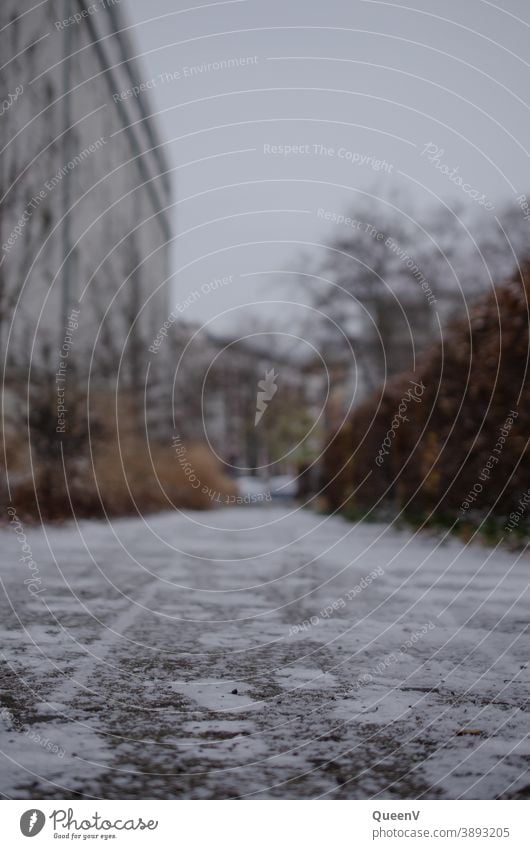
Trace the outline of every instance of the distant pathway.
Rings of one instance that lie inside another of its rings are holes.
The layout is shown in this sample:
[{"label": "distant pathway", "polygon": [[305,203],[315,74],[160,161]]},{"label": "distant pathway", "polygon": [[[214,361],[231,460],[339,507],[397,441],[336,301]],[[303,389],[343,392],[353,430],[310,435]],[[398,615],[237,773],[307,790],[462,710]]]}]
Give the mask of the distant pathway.
[{"label": "distant pathway", "polygon": [[[306,512],[268,506],[117,521],[111,526],[90,521],[60,529],[24,530],[35,566],[20,561],[21,545],[11,528],[0,529],[0,791],[5,797],[200,798],[481,798],[530,796],[530,720],[529,597],[530,565],[528,555],[470,546],[373,524],[358,526]],[[36,573],[42,593],[32,597],[23,581]]]}]

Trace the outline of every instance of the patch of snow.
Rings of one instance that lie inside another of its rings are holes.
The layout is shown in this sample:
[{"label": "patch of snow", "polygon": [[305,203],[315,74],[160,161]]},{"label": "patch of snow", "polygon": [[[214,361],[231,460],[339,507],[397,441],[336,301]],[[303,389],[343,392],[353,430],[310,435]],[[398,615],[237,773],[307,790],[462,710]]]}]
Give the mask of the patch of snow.
[{"label": "patch of snow", "polygon": [[[212,679],[195,682],[178,681],[171,684],[172,689],[200,706],[209,710],[227,712],[234,712],[251,709],[262,708],[263,703],[243,695],[251,689],[246,684],[232,681]],[[235,689],[238,693],[232,693]]]}]

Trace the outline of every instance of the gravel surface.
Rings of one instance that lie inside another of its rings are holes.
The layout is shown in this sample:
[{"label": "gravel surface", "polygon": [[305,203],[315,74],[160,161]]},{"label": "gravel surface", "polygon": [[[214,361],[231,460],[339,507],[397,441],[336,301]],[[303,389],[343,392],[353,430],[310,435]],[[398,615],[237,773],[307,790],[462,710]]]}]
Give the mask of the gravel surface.
[{"label": "gravel surface", "polygon": [[182,514],[35,529],[15,523],[1,529],[0,793],[7,798],[520,798],[530,796],[529,755],[528,555],[397,530],[382,524],[355,525],[303,511],[267,506]]}]

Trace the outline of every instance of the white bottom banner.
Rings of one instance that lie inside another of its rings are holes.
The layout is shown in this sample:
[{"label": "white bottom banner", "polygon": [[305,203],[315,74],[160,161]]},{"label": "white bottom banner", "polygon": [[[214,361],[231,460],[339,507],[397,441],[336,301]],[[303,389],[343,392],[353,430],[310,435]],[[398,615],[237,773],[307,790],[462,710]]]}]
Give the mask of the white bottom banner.
[{"label": "white bottom banner", "polygon": [[3,802],[2,845],[7,848],[29,845],[27,841],[35,838],[35,848],[67,844],[134,847],[214,847],[220,849],[272,849],[296,846],[306,849],[384,847],[495,847],[506,849],[528,849],[530,842],[528,831],[529,802],[523,801],[395,801],[245,801],[89,801],[11,801]]}]

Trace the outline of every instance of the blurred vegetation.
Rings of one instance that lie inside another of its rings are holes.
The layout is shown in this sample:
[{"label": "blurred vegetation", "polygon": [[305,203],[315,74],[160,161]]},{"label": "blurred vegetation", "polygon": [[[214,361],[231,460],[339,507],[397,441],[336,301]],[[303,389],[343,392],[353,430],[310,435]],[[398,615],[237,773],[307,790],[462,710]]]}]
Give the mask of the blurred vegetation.
[{"label": "blurred vegetation", "polygon": [[[464,538],[471,538],[477,531],[491,542],[502,537],[515,543],[530,539],[530,508],[520,509],[521,499],[530,487],[529,441],[530,427],[530,387],[528,378],[530,265],[510,281],[477,300],[468,315],[449,324],[441,341],[418,358],[414,373],[401,373],[373,392],[356,408],[346,428],[334,435],[325,454],[323,480],[328,508],[353,517],[404,519],[419,527],[427,526],[457,530]],[[424,385],[420,403],[408,403],[404,419],[394,431],[388,452],[379,466],[375,460],[411,381]],[[505,529],[513,510],[519,518],[512,529]]]},{"label": "blurred vegetation", "polygon": [[51,377],[43,374],[31,384],[28,415],[26,407],[27,400],[18,395],[18,408],[13,406],[11,426],[6,427],[6,451],[10,458],[10,475],[11,502],[22,519],[29,521],[41,518],[48,521],[146,513],[167,509],[205,509],[213,506],[225,497],[236,493],[235,483],[224,475],[217,460],[204,444],[190,442],[186,444],[186,457],[194,479],[187,475],[170,441],[150,440],[140,425],[133,397],[126,394],[116,397],[112,392],[98,391],[88,400],[72,379],[67,402],[68,409],[65,434],[57,434],[56,394]]}]

